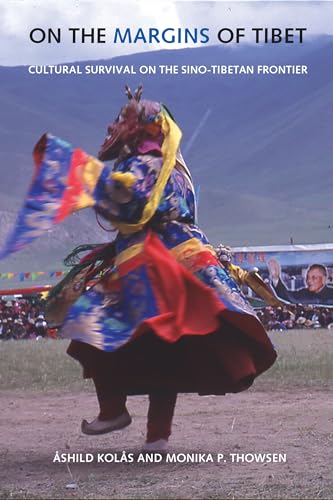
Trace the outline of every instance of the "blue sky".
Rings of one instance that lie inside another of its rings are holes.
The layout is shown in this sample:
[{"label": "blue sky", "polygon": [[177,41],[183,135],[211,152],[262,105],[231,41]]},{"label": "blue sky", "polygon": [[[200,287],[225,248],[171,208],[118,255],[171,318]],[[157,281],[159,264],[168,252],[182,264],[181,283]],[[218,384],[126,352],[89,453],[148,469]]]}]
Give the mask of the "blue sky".
[{"label": "blue sky", "polygon": [[[187,27],[192,28],[208,27],[211,34],[216,35],[217,31],[223,27],[243,27],[247,28],[261,26],[288,27],[292,26],[306,27],[310,35],[333,34],[333,2],[329,1],[320,2],[302,1],[248,1],[244,2],[232,1],[188,1],[143,0],[137,1],[105,0],[35,0],[0,0],[0,65],[52,64],[89,59],[109,58],[118,55],[167,48],[183,48],[183,44],[148,44],[138,43],[134,45],[109,43],[101,44],[82,43],[73,44],[70,39],[68,27],[88,28],[95,27],[105,27],[108,36],[115,27],[136,29],[153,27],[158,29]],[[50,28],[61,28],[63,37],[60,44],[33,44],[29,38],[30,31],[36,27],[45,29]]]}]

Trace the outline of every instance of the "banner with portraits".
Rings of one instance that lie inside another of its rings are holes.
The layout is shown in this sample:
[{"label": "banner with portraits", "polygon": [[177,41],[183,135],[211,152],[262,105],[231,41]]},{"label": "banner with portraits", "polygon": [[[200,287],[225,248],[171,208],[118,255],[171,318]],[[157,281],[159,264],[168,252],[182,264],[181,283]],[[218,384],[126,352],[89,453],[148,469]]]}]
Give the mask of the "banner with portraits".
[{"label": "banner with portraits", "polygon": [[315,244],[309,245],[268,246],[262,247],[236,247],[232,249],[233,254],[232,263],[246,270],[258,269],[260,275],[271,287],[278,299],[286,303],[294,304],[315,305],[333,307],[333,244]]}]

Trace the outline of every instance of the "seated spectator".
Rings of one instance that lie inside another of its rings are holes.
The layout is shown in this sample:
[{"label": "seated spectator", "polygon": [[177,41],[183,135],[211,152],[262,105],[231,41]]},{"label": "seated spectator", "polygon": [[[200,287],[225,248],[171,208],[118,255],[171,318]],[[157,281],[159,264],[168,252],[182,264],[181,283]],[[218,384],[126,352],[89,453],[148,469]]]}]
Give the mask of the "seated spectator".
[{"label": "seated spectator", "polygon": [[47,330],[47,323],[43,314],[39,314],[35,323],[35,326],[37,338],[40,337],[44,338],[45,336],[46,338]]},{"label": "seated spectator", "polygon": [[12,335],[14,339],[19,340],[25,338],[26,332],[23,323],[21,319],[15,319],[14,322],[13,327],[13,331]]}]

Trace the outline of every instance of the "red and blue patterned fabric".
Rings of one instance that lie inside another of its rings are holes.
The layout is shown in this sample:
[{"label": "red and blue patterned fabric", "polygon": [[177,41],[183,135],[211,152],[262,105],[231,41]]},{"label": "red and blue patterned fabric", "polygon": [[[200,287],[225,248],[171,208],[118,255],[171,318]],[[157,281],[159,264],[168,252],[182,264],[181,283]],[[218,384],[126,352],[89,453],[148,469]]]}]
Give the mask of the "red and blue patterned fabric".
[{"label": "red and blue patterned fabric", "polygon": [[42,137],[34,151],[36,166],[34,178],[15,230],[3,253],[5,255],[22,248],[43,232],[75,211],[90,205],[119,228],[115,242],[116,256],[114,263],[92,287],[81,295],[70,308],[61,329],[62,336],[110,353],[116,352],[122,347],[151,332],[164,342],[175,343],[185,337],[203,337],[228,328],[241,333],[247,346],[248,372],[253,377],[270,367],[277,355],[262,325],[236,283],[217,259],[216,253],[195,221],[195,195],[192,182],[182,167],[181,161],[176,163],[163,189],[157,208],[144,227],[130,232],[122,231],[122,224],[135,224],[139,222],[159,178],[163,164],[160,144],[155,141],[143,147],[144,155],[139,152],[116,162],[113,166],[104,164],[84,152],[57,138],[47,134]]},{"label": "red and blue patterned fabric", "polygon": [[18,216],[15,227],[0,255],[1,259],[16,251],[21,250],[56,224],[59,223],[76,210],[94,205],[93,192],[103,168],[103,164],[80,149],[75,149],[68,143],[49,134],[44,134],[36,145],[33,153],[35,164],[34,176],[23,206]]}]

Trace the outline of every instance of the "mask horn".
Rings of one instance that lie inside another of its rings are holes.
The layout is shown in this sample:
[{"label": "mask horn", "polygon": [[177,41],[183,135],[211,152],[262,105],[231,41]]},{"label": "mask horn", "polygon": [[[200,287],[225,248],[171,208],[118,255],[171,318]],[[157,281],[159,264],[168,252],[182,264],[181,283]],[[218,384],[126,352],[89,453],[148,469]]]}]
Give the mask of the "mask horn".
[{"label": "mask horn", "polygon": [[135,90],[134,97],[137,102],[139,102],[141,98],[143,90],[143,86],[142,85],[138,85],[140,86]]},{"label": "mask horn", "polygon": [[125,85],[125,93],[127,96],[129,100],[133,99],[133,96],[131,90],[128,85]]}]

